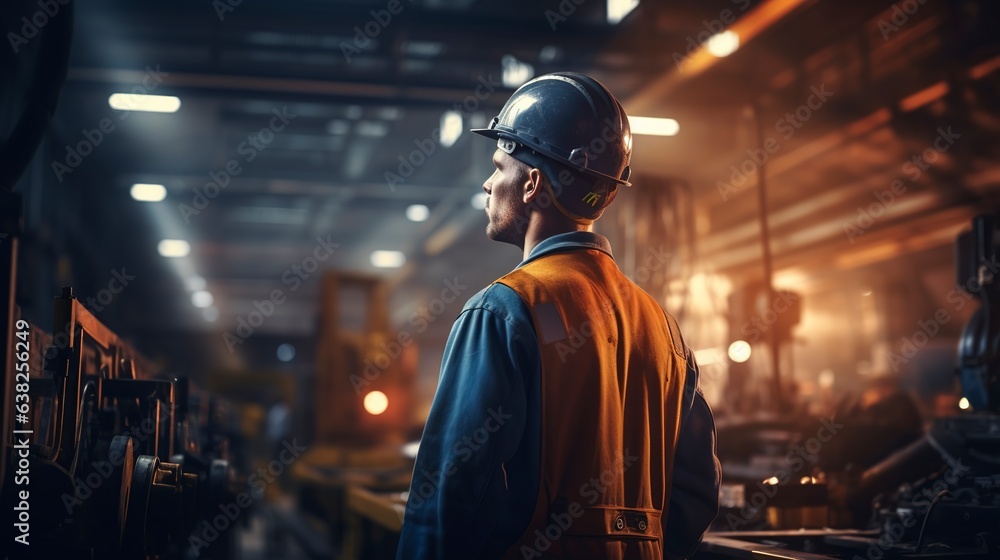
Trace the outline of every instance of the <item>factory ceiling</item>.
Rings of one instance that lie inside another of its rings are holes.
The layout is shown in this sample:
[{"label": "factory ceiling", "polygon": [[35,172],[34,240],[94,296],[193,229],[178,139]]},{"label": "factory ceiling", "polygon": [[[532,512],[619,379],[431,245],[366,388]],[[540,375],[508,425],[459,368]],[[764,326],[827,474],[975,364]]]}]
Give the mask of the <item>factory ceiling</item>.
[{"label": "factory ceiling", "polygon": [[[677,118],[681,132],[671,137],[636,136],[633,168],[638,176],[681,181],[695,194],[699,249],[707,269],[742,274],[759,268],[757,169],[765,164],[774,250],[779,266],[821,260],[825,266],[852,267],[947,243],[974,212],[996,205],[998,180],[998,127],[998,9],[993,1],[931,2],[693,0],[661,2],[643,0],[622,22],[608,24],[606,3],[591,0],[533,1],[177,1],[156,3],[96,0],[78,5],[70,70],[41,163],[60,197],[80,211],[64,231],[88,232],[74,239],[34,243],[67,246],[88,257],[94,279],[124,268],[137,278],[108,320],[151,332],[167,329],[232,330],[278,287],[286,295],[259,331],[296,337],[314,332],[319,283],[307,270],[313,257],[322,266],[379,273],[401,288],[393,318],[398,323],[455,279],[467,287],[461,301],[518,262],[519,252],[499,248],[484,237],[485,215],[470,203],[491,171],[491,143],[463,132],[449,146],[439,135],[460,117],[462,130],[486,124],[524,77],[556,71],[585,71],[606,82],[633,115]],[[182,107],[174,113],[121,112],[108,106],[109,95],[131,91],[180,97]],[[741,47],[725,59],[706,56],[704,39],[726,28],[739,31]],[[128,195],[133,183],[162,183],[168,192],[161,203],[139,203]],[[191,301],[191,279],[199,276],[213,297],[211,322]],[[163,259],[155,248],[165,238],[189,240],[192,251],[182,259]],[[376,269],[369,258],[375,250],[402,251],[407,264],[397,269]],[[405,219],[412,204],[430,209],[425,222]],[[70,152],[90,137],[93,152],[74,161]]]}]

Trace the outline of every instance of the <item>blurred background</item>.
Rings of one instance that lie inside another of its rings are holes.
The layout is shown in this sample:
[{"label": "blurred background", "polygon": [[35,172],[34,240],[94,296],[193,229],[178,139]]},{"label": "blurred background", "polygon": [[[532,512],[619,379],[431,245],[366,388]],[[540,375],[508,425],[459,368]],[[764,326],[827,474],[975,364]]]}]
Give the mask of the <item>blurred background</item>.
[{"label": "blurred background", "polygon": [[[1000,7],[991,0],[583,0],[494,2],[483,0],[179,0],[168,2],[17,0],[3,4],[0,242],[5,300],[4,497],[17,506],[13,429],[32,426],[32,545],[38,557],[393,558],[415,450],[436,386],[444,342],[465,300],[519,263],[521,250],[487,240],[482,183],[491,174],[494,145],[467,132],[488,123],[515,89],[534,76],[557,71],[584,71],[607,85],[633,118],[633,181],[595,226],[611,240],[618,266],[676,317],[702,369],[701,386],[716,415],[724,474],[723,509],[699,557],[748,558],[763,550],[790,558],[997,557],[1000,541],[996,316],[988,312],[996,267],[993,214],[1000,199]],[[30,391],[16,388],[14,343],[30,336]],[[17,393],[30,393],[30,420],[14,419]]]}]

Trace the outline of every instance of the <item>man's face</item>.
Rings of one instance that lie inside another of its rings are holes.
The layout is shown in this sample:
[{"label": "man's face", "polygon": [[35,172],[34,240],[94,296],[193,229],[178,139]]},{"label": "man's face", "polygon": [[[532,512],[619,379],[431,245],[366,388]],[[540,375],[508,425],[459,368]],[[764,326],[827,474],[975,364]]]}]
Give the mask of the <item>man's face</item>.
[{"label": "man's face", "polygon": [[493,155],[494,173],[483,183],[483,190],[489,195],[485,207],[489,222],[486,231],[488,237],[493,240],[513,244],[523,249],[525,237],[527,213],[524,199],[526,187],[531,184],[528,166],[498,148]]}]

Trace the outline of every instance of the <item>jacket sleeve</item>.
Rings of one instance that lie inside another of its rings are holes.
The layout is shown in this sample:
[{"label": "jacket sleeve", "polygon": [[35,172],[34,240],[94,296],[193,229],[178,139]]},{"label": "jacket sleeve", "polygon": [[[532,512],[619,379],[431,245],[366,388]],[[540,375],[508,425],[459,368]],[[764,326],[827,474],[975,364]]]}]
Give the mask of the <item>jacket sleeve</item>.
[{"label": "jacket sleeve", "polygon": [[515,452],[521,440],[525,425],[526,407],[523,372],[532,367],[531,354],[525,340],[533,340],[522,331],[526,323],[506,312],[503,305],[492,305],[497,301],[478,297],[471,299],[454,324],[445,349],[438,386],[423,433],[415,463],[397,554],[398,559],[479,558],[494,551],[485,550],[500,529],[496,511],[504,509],[509,498],[503,465]]},{"label": "jacket sleeve", "polygon": [[687,372],[681,429],[678,437],[668,511],[663,529],[665,558],[669,559],[686,558],[694,554],[704,534],[718,513],[721,476],[721,467],[716,455],[716,431],[712,412],[698,386],[699,370],[692,351],[687,349]]}]

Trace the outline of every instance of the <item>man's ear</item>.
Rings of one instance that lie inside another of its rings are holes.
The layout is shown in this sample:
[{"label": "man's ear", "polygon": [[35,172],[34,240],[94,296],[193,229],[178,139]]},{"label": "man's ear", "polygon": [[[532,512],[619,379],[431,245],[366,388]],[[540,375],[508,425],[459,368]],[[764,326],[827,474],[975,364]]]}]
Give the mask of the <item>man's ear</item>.
[{"label": "man's ear", "polygon": [[541,171],[537,168],[530,168],[526,176],[522,185],[523,189],[523,201],[527,204],[534,200],[542,191],[545,178]]}]

